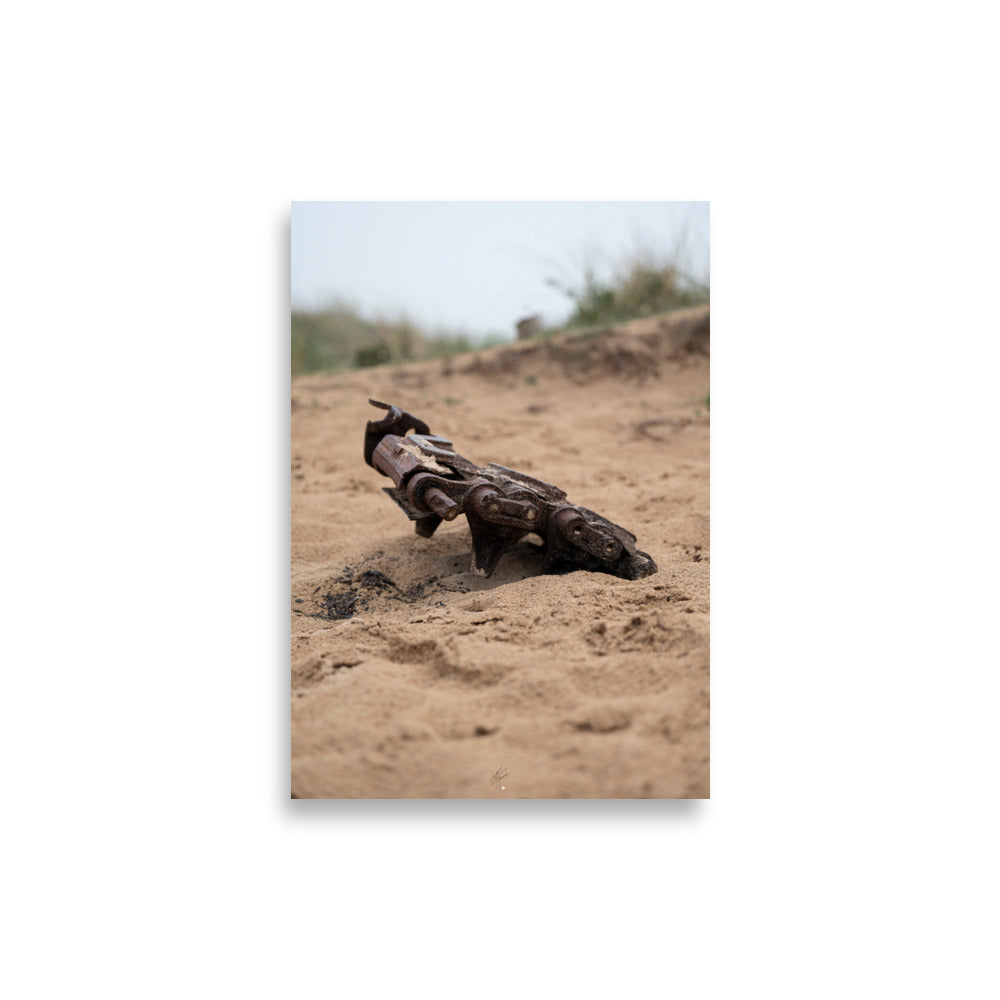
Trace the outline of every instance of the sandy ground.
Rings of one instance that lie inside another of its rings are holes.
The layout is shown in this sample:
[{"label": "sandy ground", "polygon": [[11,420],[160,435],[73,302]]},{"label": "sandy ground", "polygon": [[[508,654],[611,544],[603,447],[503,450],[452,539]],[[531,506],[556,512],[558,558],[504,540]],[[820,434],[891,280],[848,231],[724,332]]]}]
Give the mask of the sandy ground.
[{"label": "sandy ground", "polygon": [[[709,783],[709,341],[707,307],[631,323],[595,334],[513,345],[449,360],[297,378],[292,382],[291,577],[291,791],[298,798],[708,797]],[[455,442],[455,450],[482,466],[493,460],[564,488],[569,499],[629,528],[660,571],[636,582],[588,572],[541,576],[541,556],[527,540],[505,556],[489,580],[473,575],[466,519],[443,524],[431,539],[421,539],[382,488],[392,484],[362,460],[364,424],[382,415],[367,404],[368,396],[400,405]]]}]

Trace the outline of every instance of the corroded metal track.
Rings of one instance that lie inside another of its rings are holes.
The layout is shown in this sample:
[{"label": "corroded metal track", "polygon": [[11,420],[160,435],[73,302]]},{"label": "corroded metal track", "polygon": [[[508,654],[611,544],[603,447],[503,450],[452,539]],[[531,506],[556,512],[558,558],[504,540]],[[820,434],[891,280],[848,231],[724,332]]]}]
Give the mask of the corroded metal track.
[{"label": "corroded metal track", "polygon": [[384,418],[367,423],[364,445],[365,462],[394,482],[386,491],[414,523],[417,535],[431,537],[443,519],[450,521],[464,513],[472,534],[473,571],[488,577],[493,573],[503,554],[527,534],[537,535],[543,542],[545,554],[543,573],[579,569],[605,572],[627,579],[638,579],[657,572],[657,566],[648,554],[637,549],[635,535],[598,514],[568,501],[564,491],[553,485],[495,463],[480,467],[455,452],[451,441],[431,433],[427,423],[396,406],[371,400],[372,405],[389,412]]}]

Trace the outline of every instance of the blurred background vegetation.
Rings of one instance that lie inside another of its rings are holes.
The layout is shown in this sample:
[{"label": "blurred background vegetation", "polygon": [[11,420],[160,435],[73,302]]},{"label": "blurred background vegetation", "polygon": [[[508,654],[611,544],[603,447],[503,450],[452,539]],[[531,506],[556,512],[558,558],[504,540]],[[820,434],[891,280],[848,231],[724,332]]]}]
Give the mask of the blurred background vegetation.
[{"label": "blurred background vegetation", "polygon": [[[350,304],[336,303],[325,309],[313,311],[293,310],[291,318],[291,371],[293,375],[329,369],[355,368],[447,356],[474,349],[473,341],[466,334],[443,331],[431,332],[423,330],[405,317],[366,319]],[[500,343],[505,338],[495,337],[493,343]]]},{"label": "blurred background vegetation", "polygon": [[681,269],[673,258],[658,257],[649,251],[636,251],[618,265],[609,279],[601,279],[592,263],[585,265],[582,280],[575,284],[562,284],[556,279],[549,278],[546,283],[560,291],[572,301],[574,309],[561,328],[575,328],[623,322],[637,318],[667,313],[674,310],[709,302],[709,286],[692,278]]},{"label": "blurred background vegetation", "polygon": [[[352,305],[340,301],[320,310],[293,310],[291,317],[291,374],[295,375],[324,370],[353,368],[439,358],[515,340],[514,322],[521,317],[512,317],[510,333],[476,337],[464,332],[424,330],[404,316],[365,318]],[[540,336],[550,336],[562,330],[599,326],[667,313],[677,309],[709,302],[709,284],[695,281],[682,270],[674,256],[635,251],[613,268],[610,277],[600,277],[592,262],[585,265],[578,280],[548,278],[545,283],[565,295],[572,307],[568,317],[557,325],[544,328]]]}]

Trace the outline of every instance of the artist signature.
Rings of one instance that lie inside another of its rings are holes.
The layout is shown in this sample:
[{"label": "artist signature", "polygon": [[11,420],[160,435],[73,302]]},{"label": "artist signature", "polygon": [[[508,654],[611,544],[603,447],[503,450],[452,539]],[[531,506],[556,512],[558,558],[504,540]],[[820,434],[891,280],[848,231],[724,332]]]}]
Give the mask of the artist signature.
[{"label": "artist signature", "polygon": [[511,773],[511,772],[502,767],[502,766],[495,771],[490,780],[491,784],[498,786],[501,790],[505,790],[505,786],[500,783]]}]

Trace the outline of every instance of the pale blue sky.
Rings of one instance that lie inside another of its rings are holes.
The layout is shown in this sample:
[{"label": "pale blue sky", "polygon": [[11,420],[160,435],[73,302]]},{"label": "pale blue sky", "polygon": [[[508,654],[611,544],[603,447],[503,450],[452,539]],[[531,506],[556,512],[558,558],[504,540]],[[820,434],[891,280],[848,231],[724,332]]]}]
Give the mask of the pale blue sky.
[{"label": "pale blue sky", "polygon": [[315,308],[342,298],[368,316],[406,314],[428,329],[442,327],[475,335],[496,332],[512,335],[515,321],[529,313],[541,313],[547,323],[557,323],[571,312],[571,300],[546,284],[548,278],[578,286],[586,262],[605,274],[638,246],[666,253],[678,246],[690,272],[702,281],[709,279],[709,202],[293,202],[291,212],[291,296],[293,308]]}]

